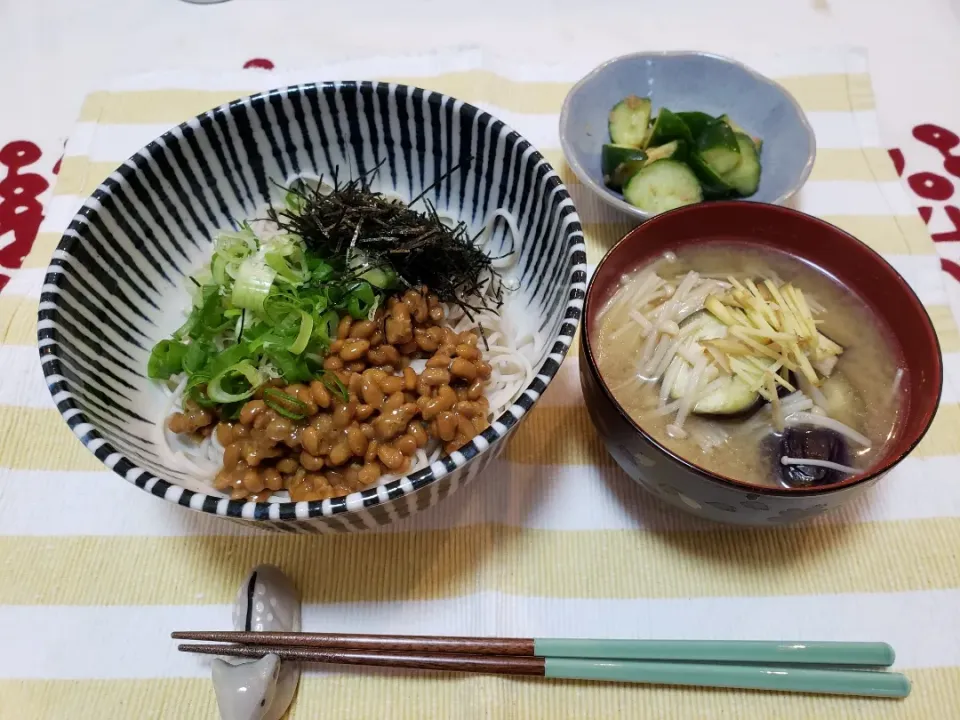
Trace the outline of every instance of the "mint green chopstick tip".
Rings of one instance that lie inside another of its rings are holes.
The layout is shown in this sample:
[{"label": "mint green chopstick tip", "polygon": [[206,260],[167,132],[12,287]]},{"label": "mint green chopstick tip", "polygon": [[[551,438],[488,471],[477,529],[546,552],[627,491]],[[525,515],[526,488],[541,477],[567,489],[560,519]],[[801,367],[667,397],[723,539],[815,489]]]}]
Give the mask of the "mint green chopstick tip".
[{"label": "mint green chopstick tip", "polygon": [[869,667],[888,667],[894,663],[895,651],[889,644],[880,642],[826,642],[675,640],[577,639],[542,638],[534,641],[534,654],[545,657],[598,658],[637,660],[755,663],[781,663],[797,665],[839,665]]},{"label": "mint green chopstick tip", "polygon": [[545,677],[552,678],[720,688],[728,688],[886,698],[904,698],[910,694],[911,682],[901,673],[802,667],[643,661],[560,658],[547,658],[545,662]]}]

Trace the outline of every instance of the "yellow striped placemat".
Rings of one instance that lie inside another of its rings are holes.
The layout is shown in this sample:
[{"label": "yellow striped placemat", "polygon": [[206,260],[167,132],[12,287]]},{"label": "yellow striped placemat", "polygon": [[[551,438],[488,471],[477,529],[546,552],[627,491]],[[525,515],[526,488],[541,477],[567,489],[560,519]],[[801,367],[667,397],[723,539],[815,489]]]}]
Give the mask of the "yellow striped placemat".
[{"label": "yellow striped placemat", "polygon": [[100,718],[213,718],[217,712],[205,662],[175,654],[167,633],[175,629],[227,627],[237,582],[257,562],[276,562],[295,579],[303,595],[306,628],[348,631],[565,636],[887,640],[898,649],[898,663],[915,683],[911,698],[898,702],[436,675],[313,671],[304,678],[291,717],[414,718],[686,718],[725,716],[741,718],[935,718],[960,706],[960,563],[960,485],[955,478],[960,446],[960,335],[947,303],[935,249],[880,145],[866,57],[843,50],[752,59],[755,68],[781,81],[800,101],[818,134],[818,157],[798,207],[842,226],[884,254],[918,291],[938,330],[948,367],[944,399],[933,428],[913,456],[855,505],[803,526],[745,529],[710,526],[662,507],[620,474],[601,446],[581,403],[575,352],[488,475],[429,512],[375,534],[311,537],[266,534],[169,506],[109,474],[66,428],[46,392],[36,359],[35,320],[45,267],[64,227],[85,196],[127,156],[174,124],[237,96],[294,82],[331,78],[377,78],[439,90],[489,109],[540,147],[566,181],[583,218],[591,265],[629,228],[573,178],[558,147],[558,111],[566,91],[589,66],[520,66],[470,50],[443,55],[355,60],[308,73],[164,74],[123,79],[86,99],[34,248],[0,299],[0,564],[6,581],[0,588],[0,720],[41,717]]}]

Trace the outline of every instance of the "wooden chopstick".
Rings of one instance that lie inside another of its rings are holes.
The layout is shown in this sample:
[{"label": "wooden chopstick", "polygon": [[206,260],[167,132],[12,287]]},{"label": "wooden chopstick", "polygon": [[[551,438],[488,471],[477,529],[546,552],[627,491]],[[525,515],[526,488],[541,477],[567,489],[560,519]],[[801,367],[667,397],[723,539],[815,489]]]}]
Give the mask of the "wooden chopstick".
[{"label": "wooden chopstick", "polygon": [[892,647],[884,643],[663,640],[461,637],[325,633],[226,632],[172,632],[173,639],[213,642],[240,643],[253,646],[261,645],[386,652],[419,652],[488,655],[555,657],[750,663],[782,663],[798,665],[845,665],[861,667],[886,667],[893,664],[895,654]]},{"label": "wooden chopstick", "polygon": [[535,656],[535,641],[531,638],[465,637],[386,635],[294,632],[277,632],[207,631],[203,632],[175,632],[170,635],[174,639],[213,642],[240,643],[247,645],[287,646],[397,652],[404,651],[513,656]]},{"label": "wooden chopstick", "polygon": [[544,676],[545,658],[522,656],[414,652],[380,652],[265,645],[249,646],[199,645],[180,644],[177,650],[189,652],[252,658],[259,658],[267,654],[274,654],[282,659],[312,662],[435,670],[444,670],[500,674]]},{"label": "wooden chopstick", "polygon": [[255,658],[271,653],[285,660],[370,666],[510,675],[538,676],[551,678],[730,688],[894,698],[906,697],[910,691],[910,681],[899,673],[801,667],[786,665],[772,666],[693,662],[674,662],[488,655],[451,653],[400,652],[380,652],[304,647],[260,645],[254,646],[180,644],[177,649],[185,652]]}]

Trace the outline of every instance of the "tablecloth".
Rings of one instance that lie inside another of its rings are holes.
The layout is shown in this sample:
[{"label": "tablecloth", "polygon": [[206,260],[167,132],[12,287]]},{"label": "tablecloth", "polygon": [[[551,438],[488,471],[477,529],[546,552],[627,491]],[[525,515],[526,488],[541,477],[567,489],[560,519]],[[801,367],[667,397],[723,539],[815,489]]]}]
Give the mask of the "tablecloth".
[{"label": "tablecloth", "polygon": [[800,100],[818,135],[818,160],[797,205],[854,233],[883,253],[916,289],[935,322],[945,355],[947,378],[937,421],[916,453],[855,506],[804,525],[760,530],[718,527],[679,515],[646,496],[613,466],[581,406],[575,352],[491,471],[438,507],[380,533],[316,538],[265,534],[166,505],[107,473],[62,424],[42,384],[33,336],[42,272],[68,218],[100,180],[130,153],[178,121],[246,92],[314,78],[373,78],[409,82],[449,93],[492,111],[532,141],[561,171],[584,221],[591,264],[629,227],[577,184],[558,151],[557,112],[569,84],[590,68],[582,63],[525,66],[474,51],[350,61],[302,72],[249,74],[163,73],[122,79],[87,97],[72,135],[36,243],[0,296],[0,621],[0,718],[209,718],[216,714],[207,661],[177,654],[167,634],[173,629],[229,627],[231,599],[244,573],[258,562],[276,562],[295,579],[304,597],[306,629],[424,633],[566,636],[888,640],[898,649],[898,664],[914,681],[913,696],[898,702],[352,670],[308,673],[291,717],[549,718],[670,717],[960,717],[960,562],[960,488],[955,469],[960,450],[960,335],[949,309],[938,258],[925,226],[900,184],[896,166],[881,147],[866,55],[844,49],[741,58],[782,82]]}]

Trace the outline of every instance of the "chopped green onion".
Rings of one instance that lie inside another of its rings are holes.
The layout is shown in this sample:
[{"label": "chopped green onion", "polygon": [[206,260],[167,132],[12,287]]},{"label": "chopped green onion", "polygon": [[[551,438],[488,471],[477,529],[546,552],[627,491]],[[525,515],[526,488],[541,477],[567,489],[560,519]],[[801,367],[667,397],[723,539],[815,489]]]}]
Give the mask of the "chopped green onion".
[{"label": "chopped green onion", "polygon": [[376,314],[378,309],[380,305],[383,300],[383,296],[377,295],[368,311],[366,320],[370,321],[374,321],[376,318]]},{"label": "chopped green onion", "polygon": [[300,354],[305,350],[309,342],[313,330],[314,322],[312,316],[301,310],[301,321],[299,331],[297,336],[293,343],[288,348],[293,354]]},{"label": "chopped green onion", "polygon": [[277,277],[294,284],[299,284],[305,279],[308,271],[302,242],[295,236],[287,234],[274,237],[262,244],[261,252],[267,265],[277,272]]},{"label": "chopped green onion", "polygon": [[239,327],[236,336],[237,343],[243,339],[243,335],[246,318],[246,308],[241,313],[239,320]]},{"label": "chopped green onion", "polygon": [[334,268],[326,262],[317,258],[311,258],[307,260],[306,264],[311,276],[311,280],[316,283],[321,283],[327,281],[334,273]]},{"label": "chopped green onion", "polygon": [[219,285],[226,285],[229,281],[226,271],[226,267],[228,262],[226,258],[216,254],[212,259],[210,269],[213,280]]},{"label": "chopped green onion", "polygon": [[193,341],[188,346],[182,362],[182,369],[187,373],[192,375],[198,372],[203,368],[214,349],[206,343],[199,341]]},{"label": "chopped green onion", "polygon": [[346,385],[342,382],[338,376],[331,372],[325,372],[321,378],[321,381],[325,386],[329,390],[337,395],[346,403],[349,399],[349,391]]},{"label": "chopped green onion", "polygon": [[316,324],[316,329],[315,333],[325,344],[329,344],[336,335],[339,322],[339,314],[335,311],[331,310],[324,313]]},{"label": "chopped green onion", "polygon": [[241,264],[233,287],[232,300],[234,306],[262,312],[263,310],[263,303],[269,293],[277,272],[257,258],[249,257]]},{"label": "chopped green onion", "polygon": [[361,320],[366,319],[371,308],[375,301],[375,295],[372,286],[365,281],[361,281],[351,290],[347,304],[347,310],[354,319]]},{"label": "chopped green onion", "polygon": [[[260,374],[249,362],[243,361],[229,367],[217,374],[207,385],[207,395],[209,399],[219,403],[231,403],[246,399],[252,395],[262,382]],[[223,388],[223,383],[228,380],[241,379],[246,380],[249,385],[248,389],[235,392],[230,392]]]},{"label": "chopped green onion", "polygon": [[257,251],[257,238],[249,224],[244,223],[238,232],[220,232],[214,242],[214,254],[227,256],[233,259],[240,260]]},{"label": "chopped green onion", "polygon": [[243,342],[228,348],[219,353],[215,353],[209,366],[209,373],[212,377],[232,366],[245,361],[249,362],[250,346],[247,342]]},{"label": "chopped green onion", "polygon": [[364,280],[374,287],[384,290],[393,289],[397,284],[397,275],[391,266],[377,266],[370,268],[359,277]]},{"label": "chopped green onion", "polygon": [[306,183],[300,179],[296,179],[290,186],[290,190],[285,194],[284,203],[288,211],[295,214],[300,214],[307,204],[307,199],[301,194],[309,189]]},{"label": "chopped green onion", "polygon": [[303,280],[305,273],[296,271],[284,256],[279,253],[269,252],[264,255],[264,260],[267,265],[276,272],[277,278],[293,283],[298,283]]},{"label": "chopped green onion", "polygon": [[298,420],[306,417],[308,409],[307,405],[296,398],[275,388],[266,388],[263,393],[263,399],[265,404],[279,414],[290,419]]},{"label": "chopped green onion", "polygon": [[190,346],[178,341],[164,339],[155,345],[148,359],[147,370],[148,377],[155,379],[167,379],[183,371],[184,359],[188,354]]}]

